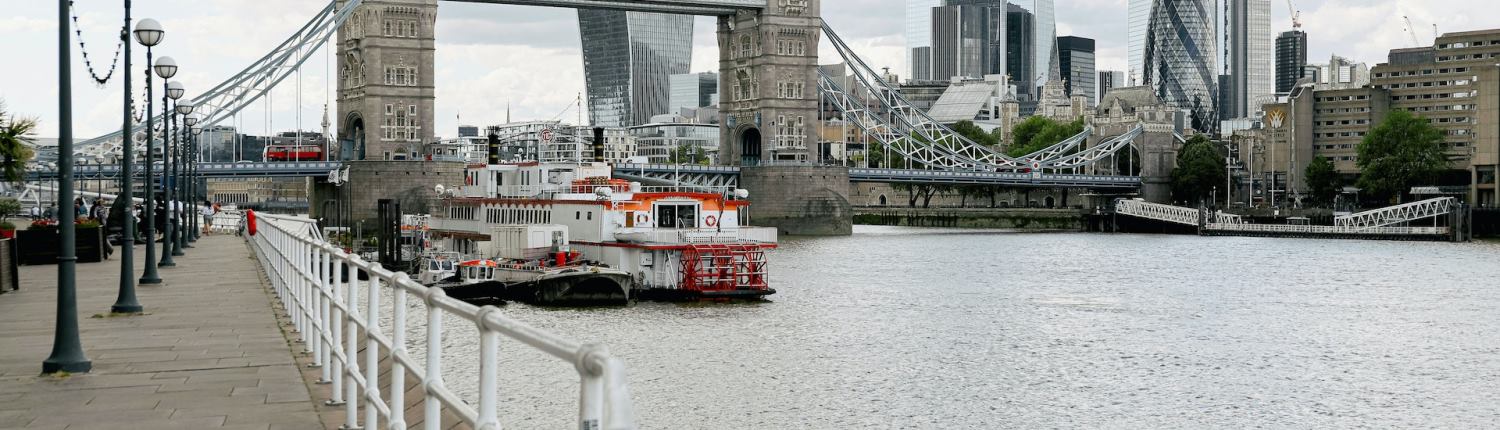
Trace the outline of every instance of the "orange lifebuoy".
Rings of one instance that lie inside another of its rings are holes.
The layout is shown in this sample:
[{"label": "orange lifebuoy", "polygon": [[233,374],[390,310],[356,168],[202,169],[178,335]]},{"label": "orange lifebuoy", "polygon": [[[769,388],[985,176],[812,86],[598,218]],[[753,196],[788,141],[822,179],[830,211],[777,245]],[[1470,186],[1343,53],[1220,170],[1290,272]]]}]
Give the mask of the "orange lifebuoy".
[{"label": "orange lifebuoy", "polygon": [[649,215],[642,213],[638,213],[636,216],[636,225],[643,225],[648,224],[650,219]]},{"label": "orange lifebuoy", "polygon": [[708,215],[705,219],[705,225],[709,227],[714,227],[718,225],[718,218],[712,215]]}]

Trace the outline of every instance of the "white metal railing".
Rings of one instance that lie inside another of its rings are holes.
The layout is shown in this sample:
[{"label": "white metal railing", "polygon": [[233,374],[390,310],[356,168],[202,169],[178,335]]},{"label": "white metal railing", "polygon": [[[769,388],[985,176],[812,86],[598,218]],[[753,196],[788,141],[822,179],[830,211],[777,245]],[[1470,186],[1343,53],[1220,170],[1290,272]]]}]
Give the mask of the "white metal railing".
[{"label": "white metal railing", "polygon": [[223,210],[213,215],[210,221],[210,230],[214,232],[223,233],[234,233],[240,231],[243,224],[243,215],[242,211],[236,210]]},{"label": "white metal railing", "polygon": [[1117,201],[1115,209],[1117,213],[1144,218],[1181,224],[1198,226],[1201,214],[1198,209],[1146,202],[1142,200],[1122,199]]},{"label": "white metal railing", "polygon": [[[315,366],[321,368],[321,381],[332,384],[330,404],[345,407],[345,428],[361,428],[359,402],[365,402],[363,421],[367,428],[376,428],[383,418],[390,429],[406,429],[405,400],[407,369],[411,369],[424,394],[424,429],[440,429],[444,408],[478,430],[499,430],[499,344],[503,336],[574,365],[580,377],[579,429],[635,429],[633,412],[624,365],[599,344],[581,344],[503,316],[494,306],[478,307],[449,297],[439,288],[429,288],[412,281],[406,273],[393,273],[307,234],[307,219],[256,213],[256,235],[247,237]],[[464,376],[478,380],[478,399],[463,398],[447,387],[443,373],[443,320],[445,315],[467,320],[478,327],[479,374]],[[425,342],[425,360],[418,363],[408,350],[407,306],[409,296],[416,296],[427,313],[426,331],[416,340]],[[389,333],[382,331],[382,292],[391,296]],[[390,359],[389,388],[382,392],[379,380],[381,359]],[[359,342],[365,342],[362,362]]]},{"label": "white metal railing", "polygon": [[1345,226],[1272,224],[1214,223],[1210,223],[1205,226],[1205,230],[1252,232],[1296,233],[1329,234],[1372,235],[1407,236],[1424,235],[1444,235],[1449,233],[1449,227],[1367,227]]},{"label": "white metal railing", "polygon": [[1456,199],[1449,197],[1441,197],[1361,212],[1335,218],[1335,225],[1357,227],[1379,227],[1403,223],[1450,213],[1456,204]]}]

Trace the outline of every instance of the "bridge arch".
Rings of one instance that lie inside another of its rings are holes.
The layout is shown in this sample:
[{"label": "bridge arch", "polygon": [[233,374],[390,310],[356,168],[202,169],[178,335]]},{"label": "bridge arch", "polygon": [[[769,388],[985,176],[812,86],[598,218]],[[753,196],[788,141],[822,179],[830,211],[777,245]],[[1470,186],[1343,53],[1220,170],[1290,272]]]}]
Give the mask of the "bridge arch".
[{"label": "bridge arch", "polygon": [[737,132],[740,154],[740,164],[744,166],[754,166],[760,164],[762,153],[762,145],[763,139],[761,133],[757,127],[751,126],[744,126]]},{"label": "bridge arch", "polygon": [[341,122],[339,135],[340,160],[364,160],[366,128],[364,120],[359,112],[349,112]]}]

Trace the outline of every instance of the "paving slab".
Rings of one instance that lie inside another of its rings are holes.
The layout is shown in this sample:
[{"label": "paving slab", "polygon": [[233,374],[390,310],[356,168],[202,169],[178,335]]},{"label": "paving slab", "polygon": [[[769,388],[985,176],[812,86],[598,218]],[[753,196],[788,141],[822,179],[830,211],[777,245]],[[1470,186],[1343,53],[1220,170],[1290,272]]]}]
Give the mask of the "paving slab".
[{"label": "paving slab", "polygon": [[[178,266],[159,269],[163,284],[137,286],[137,294],[147,313],[133,316],[107,315],[118,293],[119,259],[77,265],[79,322],[83,346],[95,369],[91,373],[63,376],[40,376],[41,363],[51,351],[56,297],[57,266],[25,266],[20,269],[21,290],[0,295],[0,385],[0,429],[93,429],[140,428],[163,429],[323,429],[322,423],[294,354],[301,354],[301,345],[289,343],[252,255],[240,237],[212,236],[201,238],[185,256],[174,258]],[[136,247],[136,278],[140,277],[144,248]]]}]

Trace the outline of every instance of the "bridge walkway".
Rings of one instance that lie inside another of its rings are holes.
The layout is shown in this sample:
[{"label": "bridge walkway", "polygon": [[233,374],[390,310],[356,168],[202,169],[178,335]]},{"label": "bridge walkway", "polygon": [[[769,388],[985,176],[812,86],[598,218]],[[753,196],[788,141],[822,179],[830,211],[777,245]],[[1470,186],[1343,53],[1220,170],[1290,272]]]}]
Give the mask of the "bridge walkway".
[{"label": "bridge walkway", "polygon": [[101,429],[124,428],[179,429],[324,429],[293,350],[302,347],[290,345],[253,257],[241,239],[227,234],[201,238],[186,256],[176,258],[177,267],[161,268],[163,284],[138,287],[138,297],[148,313],[137,316],[106,316],[118,292],[119,259],[78,265],[78,303],[83,347],[93,363],[93,372],[63,377],[40,376],[41,362],[51,351],[55,304],[56,266],[22,266],[20,290],[0,295],[0,429]]}]

